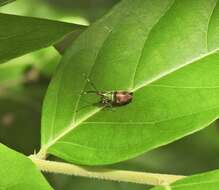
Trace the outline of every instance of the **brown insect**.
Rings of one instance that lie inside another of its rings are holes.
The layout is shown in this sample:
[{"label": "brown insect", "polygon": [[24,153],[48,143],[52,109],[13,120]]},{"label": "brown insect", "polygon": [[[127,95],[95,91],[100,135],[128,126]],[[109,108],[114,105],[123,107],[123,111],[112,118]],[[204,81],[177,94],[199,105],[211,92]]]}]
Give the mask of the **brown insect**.
[{"label": "brown insect", "polygon": [[133,97],[133,92],[125,91],[101,91],[97,90],[97,89],[93,82],[89,81],[91,80],[87,78],[87,81],[90,83],[94,90],[90,91],[83,92],[86,94],[87,93],[94,93],[99,96],[100,96],[100,103],[104,106],[110,107],[121,106],[128,104],[132,101]]}]

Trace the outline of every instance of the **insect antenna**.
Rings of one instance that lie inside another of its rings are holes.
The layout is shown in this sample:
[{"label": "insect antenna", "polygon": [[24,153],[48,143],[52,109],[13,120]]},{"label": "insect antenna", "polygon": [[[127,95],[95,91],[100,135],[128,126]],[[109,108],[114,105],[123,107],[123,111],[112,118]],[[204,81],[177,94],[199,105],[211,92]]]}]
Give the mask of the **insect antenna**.
[{"label": "insect antenna", "polygon": [[83,92],[86,94],[87,93],[95,93],[99,92],[99,91],[96,87],[94,83],[86,76],[88,75],[83,74],[83,75],[87,81],[91,86],[94,90],[87,91]]}]

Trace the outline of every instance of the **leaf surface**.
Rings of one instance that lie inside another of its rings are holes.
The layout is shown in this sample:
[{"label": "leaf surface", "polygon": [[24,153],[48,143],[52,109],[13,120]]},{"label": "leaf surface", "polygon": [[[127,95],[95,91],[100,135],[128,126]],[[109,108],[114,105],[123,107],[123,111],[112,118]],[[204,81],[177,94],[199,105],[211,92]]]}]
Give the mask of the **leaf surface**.
[{"label": "leaf surface", "polygon": [[[218,118],[219,112],[219,79],[218,75],[219,69],[219,42],[218,28],[219,6],[218,0],[175,0],[138,0],[134,1],[124,0],[116,6],[110,12],[80,35],[64,56],[58,69],[48,89],[44,103],[42,119],[41,141],[42,147],[40,154],[50,153],[71,162],[90,165],[99,165],[113,163],[128,159],[202,129]],[[95,105],[101,98],[94,94],[82,95],[84,91],[92,89],[85,79],[83,74],[88,76],[100,91],[112,91],[125,90],[134,92],[133,100],[130,104],[112,109],[100,107]]]},{"label": "leaf surface", "polygon": [[32,162],[32,161],[23,155],[10,149],[1,143],[0,145],[0,189],[5,190],[22,190],[26,189],[39,190],[50,190],[52,189],[48,183],[46,181],[40,172]]},{"label": "leaf surface", "polygon": [[[178,181],[172,184],[169,188],[169,189],[174,190],[217,190],[219,185],[219,179],[218,181],[219,174],[219,170],[215,170],[213,171],[204,173],[191,176]],[[151,190],[165,190],[168,188],[160,187],[156,187]]]}]

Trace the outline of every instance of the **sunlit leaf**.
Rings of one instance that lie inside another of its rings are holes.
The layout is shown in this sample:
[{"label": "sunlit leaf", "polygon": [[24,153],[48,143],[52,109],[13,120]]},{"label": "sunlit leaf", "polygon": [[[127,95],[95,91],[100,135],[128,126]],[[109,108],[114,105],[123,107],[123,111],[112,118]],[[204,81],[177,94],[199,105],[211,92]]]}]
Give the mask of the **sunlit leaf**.
[{"label": "sunlit leaf", "polygon": [[[219,37],[218,33],[219,29],[219,4],[217,0],[138,0],[134,1],[124,0],[115,7],[110,13],[94,24],[78,38],[64,56],[58,69],[50,85],[45,99],[42,118],[42,148],[40,154],[50,153],[66,160],[82,164],[97,165],[114,163],[131,158],[160,146],[171,142],[202,129],[218,118],[219,112],[219,63]],[[90,78],[100,91],[110,91],[125,90],[134,92],[133,102],[125,106],[110,108],[98,107],[96,103],[100,100],[96,94],[83,95],[83,91],[90,90],[91,87],[84,78],[84,74]]]},{"label": "sunlit leaf", "polygon": [[9,148],[2,144],[0,144],[0,189],[7,190],[22,190],[26,189],[37,190],[50,190],[52,189],[38,169],[32,162],[32,161],[23,155]]}]

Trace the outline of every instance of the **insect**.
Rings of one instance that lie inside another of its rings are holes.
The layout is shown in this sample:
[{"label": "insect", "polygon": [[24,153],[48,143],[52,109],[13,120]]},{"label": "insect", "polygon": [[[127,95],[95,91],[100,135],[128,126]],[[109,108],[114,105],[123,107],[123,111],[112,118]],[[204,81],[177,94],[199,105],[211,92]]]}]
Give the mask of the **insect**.
[{"label": "insect", "polygon": [[132,101],[133,97],[133,92],[125,91],[99,91],[94,84],[89,78],[86,78],[88,83],[91,85],[94,90],[89,91],[85,91],[84,94],[93,93],[94,93],[99,96],[100,96],[100,101],[99,103],[104,106],[108,107],[112,107],[121,106],[128,104]]}]

